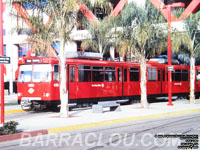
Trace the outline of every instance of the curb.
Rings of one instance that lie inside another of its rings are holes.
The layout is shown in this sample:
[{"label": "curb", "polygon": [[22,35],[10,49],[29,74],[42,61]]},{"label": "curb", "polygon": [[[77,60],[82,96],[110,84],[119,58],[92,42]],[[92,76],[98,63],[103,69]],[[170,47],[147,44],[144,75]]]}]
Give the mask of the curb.
[{"label": "curb", "polygon": [[[18,103],[4,103],[4,106],[14,106],[18,105]],[[1,102],[0,105],[1,107]]]},{"label": "curb", "polygon": [[4,135],[0,136],[0,142],[3,142],[15,140],[19,139],[23,137],[23,138],[27,138],[31,136],[32,137],[39,135],[37,134],[43,135],[48,134],[48,131],[46,130],[37,130],[39,131],[24,132],[14,134]]},{"label": "curb", "polygon": [[5,114],[18,113],[24,112],[26,111],[20,110],[7,110],[6,109]]},{"label": "curb", "polygon": [[200,109],[194,109],[190,110],[186,110],[182,111],[172,112],[157,114],[142,116],[126,118],[118,119],[116,120],[112,120],[97,122],[85,124],[74,125],[62,127],[52,128],[53,129],[40,130],[27,132],[15,133],[17,134],[4,135],[0,136],[0,142],[3,142],[15,140],[22,138],[35,137],[33,136],[44,135],[54,133],[64,132],[76,130],[85,129],[95,127],[110,125],[114,124],[123,123],[140,120],[151,119],[163,117],[178,115],[190,114],[191,113],[200,112]]},{"label": "curb", "polygon": [[60,127],[56,128],[48,129],[48,133],[55,133],[71,131],[76,130],[89,128],[103,126],[115,124],[131,122],[132,121],[136,121],[140,120],[151,119],[163,117],[178,115],[181,115],[188,114],[196,112],[200,112],[200,109],[193,109],[191,110],[187,110],[174,112],[170,112],[158,114],[147,115],[145,116],[132,117],[119,119],[113,120],[104,121],[91,123],[85,124],[74,125],[70,126]]}]

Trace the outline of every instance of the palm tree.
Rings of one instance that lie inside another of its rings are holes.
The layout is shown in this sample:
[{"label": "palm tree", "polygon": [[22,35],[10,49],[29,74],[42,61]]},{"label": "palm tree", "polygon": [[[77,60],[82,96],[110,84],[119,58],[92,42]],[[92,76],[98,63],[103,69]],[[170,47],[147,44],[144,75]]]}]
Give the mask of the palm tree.
[{"label": "palm tree", "polygon": [[160,23],[164,20],[161,15],[159,11],[154,8],[148,2],[145,7],[146,8],[138,8],[134,3],[130,3],[125,9],[122,13],[119,20],[121,21],[120,24],[124,27],[123,32],[120,41],[117,43],[118,47],[121,47],[122,53],[127,52],[131,54],[132,52],[139,61],[140,65],[141,79],[140,83],[141,93],[141,103],[142,107],[147,108],[148,106],[147,98],[146,85],[147,82],[146,77],[146,59],[157,54],[166,48],[165,43],[166,36],[161,27],[158,23]]},{"label": "palm tree", "polygon": [[105,17],[101,20],[97,20],[99,21],[95,24],[90,24],[88,27],[88,29],[90,33],[92,38],[90,39],[83,40],[81,46],[83,49],[84,50],[90,49],[92,50],[100,53],[102,57],[109,49],[112,43],[113,36],[115,32],[114,29],[115,29],[113,25],[114,18],[110,16],[106,16],[108,17]]},{"label": "palm tree", "polygon": [[[33,31],[28,40],[30,42],[37,52],[41,53],[45,53],[44,51],[50,50],[55,53],[54,49],[52,48],[52,44],[55,43],[60,42],[60,51],[58,57],[59,62],[60,66],[60,96],[61,104],[60,115],[68,117],[68,110],[69,112],[68,103],[68,92],[66,84],[66,60],[65,58],[66,46],[71,40],[70,35],[76,26],[77,24],[77,15],[79,8],[79,3],[84,3],[91,6],[96,6],[106,10],[107,6],[107,0],[94,0],[92,4],[90,0],[57,0],[59,1],[53,0],[42,1],[36,0],[21,0],[16,2],[21,5],[28,4],[33,8],[30,16],[26,16],[29,21],[33,27]],[[48,17],[52,20],[48,24],[44,25],[44,20]],[[17,1],[15,0],[11,0],[12,3]]]},{"label": "palm tree", "polygon": [[113,28],[112,24],[113,18],[114,17],[107,15],[110,14],[113,9],[111,2],[106,1],[103,3],[99,3],[103,1],[99,0],[96,0],[97,4],[95,6],[90,4],[87,6],[93,9],[94,14],[98,17],[98,19],[95,23],[86,25],[88,30],[91,35],[91,39],[87,39],[83,40],[81,46],[83,50],[87,50],[89,49],[96,52],[98,52],[101,54],[102,58],[104,54],[109,47],[111,42],[110,40],[112,35],[109,31]]},{"label": "palm tree", "polygon": [[[33,28],[33,32],[32,33],[28,39],[29,42],[32,46],[32,48],[36,48],[34,50],[40,53],[49,50],[53,51],[53,48],[51,48],[51,44],[58,41],[60,42],[60,51],[58,57],[59,62],[60,66],[60,95],[61,105],[60,114],[63,116],[68,116],[68,92],[66,88],[66,81],[65,50],[66,43],[70,41],[70,34],[74,28],[76,24],[76,16],[78,9],[78,1],[76,0],[60,0],[56,1],[52,0],[45,1],[31,0],[22,0],[17,2],[22,6],[26,4],[30,5],[33,9],[32,14],[27,18],[31,24]],[[51,22],[49,24],[45,25],[44,24],[45,17],[47,17],[51,18]]]},{"label": "palm tree", "polygon": [[182,45],[186,46],[190,55],[190,99],[190,103],[194,103],[195,101],[195,96],[194,92],[195,88],[195,59],[198,55],[200,51],[200,33],[199,26],[200,14],[198,11],[198,13],[190,15],[183,23],[185,24],[185,31],[179,31],[181,32],[176,31],[171,35],[177,40],[172,40],[172,43],[174,51],[178,51],[181,45]]}]

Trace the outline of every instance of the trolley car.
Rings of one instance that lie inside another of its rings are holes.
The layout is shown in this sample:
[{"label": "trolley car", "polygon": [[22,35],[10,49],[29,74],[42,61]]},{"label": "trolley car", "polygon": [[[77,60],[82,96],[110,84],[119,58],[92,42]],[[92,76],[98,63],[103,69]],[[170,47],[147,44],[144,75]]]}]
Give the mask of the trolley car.
[{"label": "trolley car", "polygon": [[[69,104],[73,106],[78,105],[89,105],[99,102],[97,101],[116,100],[127,100],[131,101],[140,99],[140,67],[139,63],[96,60],[70,58],[66,59],[67,88],[69,95]],[[30,110],[33,108],[43,108],[47,106],[56,106],[60,104],[59,85],[59,66],[57,58],[29,57],[24,59],[19,62],[18,89],[18,102],[24,110]],[[167,64],[163,64],[153,61],[147,61],[147,93],[148,99],[156,99],[167,98],[168,91]],[[189,66],[185,65],[173,65],[172,78],[172,92],[173,98],[180,96],[184,97],[189,95]],[[200,67],[196,67],[195,95],[199,95],[200,91],[200,84],[198,76],[200,76]]]}]

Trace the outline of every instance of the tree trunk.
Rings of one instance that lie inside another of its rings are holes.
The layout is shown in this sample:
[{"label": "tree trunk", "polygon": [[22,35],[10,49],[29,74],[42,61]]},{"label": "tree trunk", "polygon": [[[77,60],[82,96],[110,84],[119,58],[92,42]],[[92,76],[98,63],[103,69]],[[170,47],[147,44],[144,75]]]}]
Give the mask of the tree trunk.
[{"label": "tree trunk", "polygon": [[66,84],[67,86],[66,79],[66,67],[65,60],[66,62],[65,57],[65,39],[63,38],[61,38],[60,45],[60,55],[59,53],[60,61],[60,95],[61,105],[60,112],[60,116],[64,117],[68,117],[68,110],[69,112],[68,105],[68,92],[66,86],[67,88]]},{"label": "tree trunk", "polygon": [[148,108],[147,96],[146,87],[146,82],[147,84],[146,77],[146,62],[145,57],[142,53],[140,59],[140,65],[141,79],[140,83],[141,93],[141,106],[144,108]]},{"label": "tree trunk", "polygon": [[98,46],[99,44],[99,51],[103,59],[103,47],[101,42],[99,42]]},{"label": "tree trunk", "polygon": [[194,93],[195,87],[195,59],[191,54],[190,61],[190,103],[194,103],[195,101],[195,97]]}]

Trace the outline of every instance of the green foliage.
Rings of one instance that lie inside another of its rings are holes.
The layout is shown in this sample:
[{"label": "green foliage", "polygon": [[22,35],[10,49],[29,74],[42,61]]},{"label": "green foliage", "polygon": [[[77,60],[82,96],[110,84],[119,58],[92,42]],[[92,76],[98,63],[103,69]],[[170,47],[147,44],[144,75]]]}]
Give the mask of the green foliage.
[{"label": "green foliage", "polygon": [[172,45],[175,52],[179,52],[180,51],[180,47],[184,45],[188,51],[185,53],[188,53],[194,57],[198,56],[198,55],[200,51],[200,26],[199,22],[200,18],[200,14],[199,12],[195,14],[191,14],[183,23],[185,24],[185,31],[176,31],[172,33]]},{"label": "green foliage", "polygon": [[[194,97],[195,81],[195,76],[194,78],[195,72],[195,58],[199,56],[198,55],[200,52],[200,26],[199,22],[200,18],[200,14],[198,11],[196,14],[192,14],[184,21],[185,27],[185,31],[177,31],[172,33],[172,45],[174,50],[178,52],[182,52],[185,54],[189,52],[190,56],[190,103],[194,103],[195,95]],[[183,51],[182,49],[181,51],[181,48],[185,50]],[[188,50],[188,52],[184,51],[186,50]]]},{"label": "green foliage", "polygon": [[198,12],[198,13],[190,15],[191,16],[187,18],[185,22],[187,31],[186,33],[188,37],[189,44],[188,49],[189,49],[192,54],[193,52],[195,56],[196,55],[200,52],[200,26],[199,22],[200,18],[200,12]]},{"label": "green foliage", "polygon": [[103,55],[109,48],[111,44],[111,40],[110,40],[112,37],[111,29],[113,28],[113,18],[109,15],[111,12],[113,8],[112,4],[109,2],[105,0],[101,0],[89,1],[86,0],[84,1],[88,8],[90,8],[95,15],[95,16],[99,17],[95,24],[88,23],[88,20],[83,20],[83,22],[87,27],[92,37],[89,39],[87,39],[83,40],[81,45],[82,49],[88,51],[86,50],[92,51],[99,52]]},{"label": "green foliage", "polygon": [[92,37],[91,39],[83,40],[81,46],[84,50],[91,49],[92,51],[96,51],[101,53],[102,55],[107,51],[108,51],[110,46],[112,45],[112,41],[114,33],[115,33],[115,29],[113,25],[114,20],[115,19],[110,16],[106,17],[103,18],[105,19],[99,20],[96,24],[92,24],[88,25],[88,29]]},{"label": "green foliage", "polygon": [[177,7],[177,8],[172,9],[172,11],[174,15],[175,16],[177,17],[175,18],[179,18],[181,16],[185,9],[181,7]]},{"label": "green foliage", "polygon": [[121,38],[117,43],[118,47],[121,47],[122,52],[120,53],[125,53],[124,51],[128,50],[129,56],[132,52],[136,57],[140,57],[141,55],[145,55],[146,58],[148,58],[160,53],[161,51],[165,50],[166,46],[166,36],[167,38],[166,32],[164,32],[165,29],[161,23],[163,23],[164,19],[160,13],[160,11],[156,9],[149,3],[146,4],[145,8],[141,8],[136,6],[134,3],[130,3],[125,9],[119,17],[121,21],[120,23],[123,27],[123,32],[121,36]]},{"label": "green foliage", "polygon": [[[84,23],[85,21],[85,26],[87,27],[89,23],[88,22],[79,10],[79,5],[80,3],[84,4],[97,15],[99,13],[108,14],[112,11],[112,7],[113,8],[111,3],[105,0],[97,0],[93,1],[87,0],[57,0],[59,1],[51,0],[46,1],[38,0],[21,0],[16,3],[18,3],[23,6],[25,4],[32,8],[31,15],[24,19],[28,19],[32,27],[32,33],[28,39],[29,43],[32,45],[32,49],[37,53],[42,53],[47,54],[41,51],[43,51],[49,49],[51,49],[51,44],[60,41],[65,40],[64,43],[71,40],[70,35],[75,26],[76,26],[80,23]],[[48,17],[52,20],[50,22],[46,24],[45,21]],[[10,0],[11,2],[15,2],[15,0]],[[95,27],[100,27],[100,24]],[[101,33],[102,30],[98,32]],[[102,22],[101,27],[103,24]],[[79,23],[78,21],[79,18]],[[102,26],[101,29],[103,28]]]},{"label": "green foliage", "polygon": [[10,122],[6,122],[5,125],[4,123],[2,128],[0,128],[0,135],[12,134],[20,132],[17,130],[17,125],[19,125],[19,123],[14,121],[8,121]]},{"label": "green foliage", "polygon": [[[51,44],[56,42],[64,38],[66,42],[70,40],[70,34],[71,32],[74,28],[76,24],[76,15],[79,7],[78,4],[79,0],[61,0],[57,1],[53,0],[44,1],[40,0],[19,0],[21,1],[17,1],[18,4],[22,6],[26,5],[26,6],[30,7],[32,11],[29,11],[29,15],[25,18],[22,17],[22,19],[26,19],[30,22],[30,26],[32,26],[32,32],[29,36],[27,40],[31,46],[33,50],[37,53],[42,53],[47,54],[43,51],[52,50],[52,48]],[[11,2],[16,2],[16,1],[15,0],[11,0]],[[48,18],[51,20],[47,23]]]},{"label": "green foliage", "polygon": [[[94,1],[88,0],[82,0],[83,3],[86,4],[87,7],[93,12],[95,16],[100,17],[102,20],[102,17],[104,17],[111,13],[112,9],[113,11],[113,7],[112,5],[109,1],[105,0],[92,0]],[[98,16],[101,14],[103,16]]]}]

